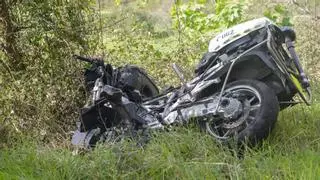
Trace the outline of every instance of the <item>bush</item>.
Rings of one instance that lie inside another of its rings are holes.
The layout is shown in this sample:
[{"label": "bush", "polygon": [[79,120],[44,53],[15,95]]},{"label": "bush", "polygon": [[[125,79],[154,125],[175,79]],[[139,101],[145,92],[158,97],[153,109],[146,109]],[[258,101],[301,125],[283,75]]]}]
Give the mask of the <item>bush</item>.
[{"label": "bush", "polygon": [[64,136],[70,130],[70,126],[73,126],[77,113],[77,107],[83,103],[84,96],[83,91],[79,91],[81,82],[81,65],[75,62],[70,58],[73,53],[89,53],[98,46],[95,41],[96,37],[92,29],[95,28],[95,19],[92,8],[94,4],[89,0],[88,1],[74,2],[48,1],[24,1],[20,3],[14,3],[14,1],[3,1],[9,5],[7,10],[12,18],[6,20],[14,26],[12,33],[8,31],[8,23],[2,24],[4,37],[14,38],[16,41],[9,41],[5,38],[1,40],[5,47],[14,46],[17,53],[21,56],[19,60],[19,66],[17,66],[15,54],[11,54],[7,51],[3,51],[1,55],[3,66],[8,71],[2,71],[1,76],[0,101],[2,105],[0,116],[0,122],[3,126],[0,129],[6,136],[0,138],[3,141],[8,141],[13,137],[27,134],[40,139],[58,139]]}]

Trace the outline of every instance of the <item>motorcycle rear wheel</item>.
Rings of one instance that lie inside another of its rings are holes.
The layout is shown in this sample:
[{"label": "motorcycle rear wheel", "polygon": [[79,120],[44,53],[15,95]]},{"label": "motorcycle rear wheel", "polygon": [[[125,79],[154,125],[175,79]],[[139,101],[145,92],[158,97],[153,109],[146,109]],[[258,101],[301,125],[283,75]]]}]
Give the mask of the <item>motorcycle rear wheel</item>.
[{"label": "motorcycle rear wheel", "polygon": [[242,144],[244,143],[250,146],[255,146],[269,135],[273,128],[276,122],[279,110],[279,104],[276,95],[273,90],[264,83],[256,80],[247,79],[245,80],[240,80],[227,84],[225,91],[228,95],[233,94],[240,94],[239,98],[238,100],[242,103],[243,111],[240,117],[236,119],[232,120],[221,119],[220,121],[206,121],[200,124],[209,134],[213,136],[217,139],[224,142],[228,142],[232,140],[238,144]]}]

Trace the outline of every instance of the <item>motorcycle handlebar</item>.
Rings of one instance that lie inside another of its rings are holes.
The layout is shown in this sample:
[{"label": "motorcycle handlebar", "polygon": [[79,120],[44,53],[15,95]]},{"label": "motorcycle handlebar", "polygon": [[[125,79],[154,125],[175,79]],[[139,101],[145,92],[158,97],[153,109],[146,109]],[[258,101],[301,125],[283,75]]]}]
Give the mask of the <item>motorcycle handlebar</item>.
[{"label": "motorcycle handlebar", "polygon": [[77,55],[73,55],[73,59],[74,58],[81,61],[87,62],[93,64],[100,65],[104,65],[104,63],[103,59],[97,58],[89,58]]}]

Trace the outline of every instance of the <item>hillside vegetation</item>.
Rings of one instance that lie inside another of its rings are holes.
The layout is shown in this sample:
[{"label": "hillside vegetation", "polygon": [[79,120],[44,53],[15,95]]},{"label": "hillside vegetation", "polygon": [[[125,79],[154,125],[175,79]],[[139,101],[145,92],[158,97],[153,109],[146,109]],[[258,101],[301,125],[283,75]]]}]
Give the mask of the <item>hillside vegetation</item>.
[{"label": "hillside vegetation", "polygon": [[[170,1],[124,0],[40,1],[27,1],[3,0],[0,5],[0,46],[0,103],[0,179],[318,179],[320,175],[320,118],[319,62],[320,52],[320,4],[319,0],[301,1],[274,1],[250,0],[220,0],[215,2],[210,0],[184,1]],[[209,40],[221,30],[244,21],[266,15],[280,25],[292,25],[297,32],[296,46],[304,67],[311,79],[314,98],[313,106],[308,107],[302,104],[285,110],[280,113],[275,129],[261,147],[253,149],[246,148],[243,158],[237,158],[232,150],[218,143],[210,136],[202,132],[193,124],[183,127],[174,127],[171,131],[154,133],[150,143],[140,148],[135,141],[127,140],[113,144],[104,144],[89,152],[76,154],[69,141],[78,116],[78,109],[84,104],[87,95],[82,84],[82,71],[86,65],[71,58],[72,54],[103,56],[106,62],[118,66],[134,64],[144,68],[153,78],[160,88],[178,84],[179,80],[171,69],[173,61],[182,66],[188,79],[192,78],[194,68],[203,54],[207,51]]]}]

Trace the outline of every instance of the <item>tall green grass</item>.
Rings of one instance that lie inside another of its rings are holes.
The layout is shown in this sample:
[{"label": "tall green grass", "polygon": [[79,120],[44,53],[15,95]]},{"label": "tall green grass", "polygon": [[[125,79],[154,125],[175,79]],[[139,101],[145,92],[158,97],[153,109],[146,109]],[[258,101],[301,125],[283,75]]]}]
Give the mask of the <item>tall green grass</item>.
[{"label": "tall green grass", "polygon": [[74,154],[71,148],[54,148],[37,144],[31,141],[26,141],[13,147],[0,150],[0,179],[125,179],[248,179],[317,179],[320,175],[320,136],[319,119],[320,105],[316,104],[311,107],[299,106],[286,110],[281,113],[275,128],[268,139],[258,148],[252,149],[246,148],[243,158],[237,158],[232,150],[215,142],[213,138],[193,126],[187,127],[176,127],[168,132],[158,132],[154,134],[150,142],[141,148],[135,141],[126,141],[111,145],[101,145],[89,152]]},{"label": "tall green grass", "polygon": [[[261,147],[253,149],[246,148],[243,158],[235,157],[233,151],[215,142],[213,138],[191,125],[186,127],[176,127],[167,132],[156,132],[149,143],[142,147],[135,142],[129,140],[111,145],[101,145],[92,151],[84,153],[75,154],[68,143],[69,139],[63,145],[52,142],[55,136],[63,137],[67,135],[53,134],[34,140],[26,137],[0,149],[0,179],[318,179],[320,175],[320,122],[319,85],[314,82],[313,86],[315,103],[310,107],[300,105],[284,110],[280,114],[274,130],[269,137],[263,143]],[[202,39],[192,42],[182,36],[182,42],[178,42],[178,34],[171,31],[165,32],[166,26],[161,26],[160,30],[142,22],[136,24],[137,32],[133,32],[130,25],[124,24],[112,28],[123,30],[123,26],[129,29],[122,32],[106,30],[104,37],[107,39],[105,45],[109,52],[108,60],[120,65],[130,62],[143,67],[158,80],[160,85],[173,84],[179,82],[168,69],[171,62],[176,62],[192,70],[192,66],[197,62],[206,44],[198,44],[209,41],[209,39]],[[298,51],[308,71],[316,82],[319,75],[317,68],[319,64],[317,60],[320,54],[319,47],[320,38],[317,34],[319,27],[315,21],[306,21],[302,16],[294,21],[298,36]],[[150,27],[151,36],[143,31],[139,32],[139,28],[145,29]],[[141,19],[155,20],[146,15],[139,14]],[[130,23],[134,22],[134,16],[127,19]],[[261,15],[252,14],[255,18]],[[60,111],[55,113],[61,116]],[[41,134],[39,129],[37,134]]]}]

